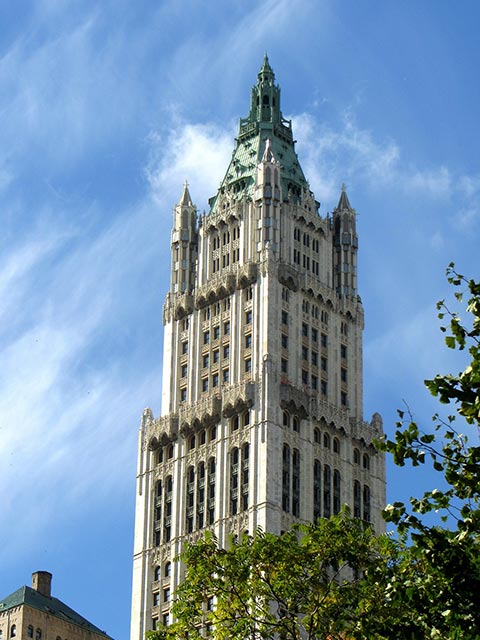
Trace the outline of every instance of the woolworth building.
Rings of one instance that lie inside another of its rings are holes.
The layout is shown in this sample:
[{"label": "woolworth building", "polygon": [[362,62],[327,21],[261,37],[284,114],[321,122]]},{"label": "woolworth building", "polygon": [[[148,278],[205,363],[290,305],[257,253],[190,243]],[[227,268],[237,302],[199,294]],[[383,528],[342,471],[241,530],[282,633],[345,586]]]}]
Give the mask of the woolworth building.
[{"label": "woolworth building", "polygon": [[251,94],[249,114],[241,120],[231,160],[207,214],[199,215],[186,184],[174,210],[171,237],[171,279],[163,310],[164,337],[162,411],[158,418],[146,408],[140,427],[136,500],[131,640],[143,640],[146,631],[170,622],[171,597],[182,578],[182,565],[174,560],[186,541],[194,541],[211,529],[223,546],[244,532],[253,532],[258,528],[279,534],[295,523],[331,516],[348,503],[353,516],[373,524],[377,532],[383,530],[381,511],[385,502],[385,467],[383,455],[375,451],[373,440],[382,436],[382,418],[376,413],[369,422],[363,420],[362,341],[364,314],[358,291],[356,214],[343,187],[333,213],[322,216],[296,154],[291,122],[282,116],[279,87],[266,55]]}]

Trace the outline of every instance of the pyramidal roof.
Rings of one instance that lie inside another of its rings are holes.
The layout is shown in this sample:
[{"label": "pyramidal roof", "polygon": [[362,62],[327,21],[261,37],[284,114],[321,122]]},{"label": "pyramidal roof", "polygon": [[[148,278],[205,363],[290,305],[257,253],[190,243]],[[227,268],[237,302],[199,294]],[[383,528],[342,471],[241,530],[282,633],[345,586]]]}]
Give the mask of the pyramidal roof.
[{"label": "pyramidal roof", "polygon": [[283,117],[280,106],[280,87],[275,84],[275,76],[266,54],[257,77],[257,82],[251,90],[250,110],[246,118],[240,118],[238,135],[227,171],[220,185],[217,195],[210,199],[211,212],[215,211],[219,193],[227,191],[237,200],[252,197],[257,166],[264,158],[275,159],[281,166],[281,182],[284,198],[291,192],[300,194],[302,189],[310,190],[296,154],[291,122]]},{"label": "pyramidal roof", "polygon": [[99,634],[108,639],[111,638],[105,632],[98,628],[57,598],[53,597],[49,597],[32,588],[27,586],[23,586],[5,598],[0,599],[0,613],[9,609],[22,605],[26,605],[39,610],[94,633]]},{"label": "pyramidal roof", "polygon": [[340,198],[338,204],[336,208],[337,211],[353,211],[353,209],[350,204],[346,191],[346,185],[342,183],[342,188]]},{"label": "pyramidal roof", "polygon": [[178,204],[180,206],[193,206],[192,200],[189,192],[188,185],[188,181],[185,181],[184,186],[183,192],[180,200]]}]

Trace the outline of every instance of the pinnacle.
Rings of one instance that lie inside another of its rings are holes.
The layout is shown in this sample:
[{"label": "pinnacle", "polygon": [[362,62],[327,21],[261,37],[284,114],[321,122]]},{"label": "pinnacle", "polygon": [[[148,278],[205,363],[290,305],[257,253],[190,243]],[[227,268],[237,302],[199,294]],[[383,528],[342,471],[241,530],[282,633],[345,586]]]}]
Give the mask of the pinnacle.
[{"label": "pinnacle", "polygon": [[188,188],[188,181],[186,180],[184,184],[184,188],[183,191],[182,196],[179,203],[177,204],[184,206],[193,206],[193,205],[190,194]]},{"label": "pinnacle", "polygon": [[262,162],[271,162],[275,161],[271,148],[271,143],[269,138],[267,138],[264,153],[262,158]]},{"label": "pinnacle", "polygon": [[346,190],[346,186],[345,183],[342,183],[341,192],[340,198],[337,206],[337,210],[341,211],[342,210],[347,210],[352,211],[352,208],[349,201]]},{"label": "pinnacle", "polygon": [[274,73],[269,61],[267,53],[265,51],[263,62],[258,75],[259,76],[268,74],[274,77]]}]

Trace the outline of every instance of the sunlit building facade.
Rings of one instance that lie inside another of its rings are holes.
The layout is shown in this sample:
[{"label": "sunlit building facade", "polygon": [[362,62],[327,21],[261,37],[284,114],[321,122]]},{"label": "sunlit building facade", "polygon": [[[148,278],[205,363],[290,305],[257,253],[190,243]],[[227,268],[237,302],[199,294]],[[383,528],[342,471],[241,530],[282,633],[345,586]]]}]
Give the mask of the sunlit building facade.
[{"label": "sunlit building facade", "polygon": [[336,208],[324,217],[299,164],[290,121],[280,111],[280,91],[266,56],[252,91],[249,115],[241,121],[230,164],[207,213],[199,216],[186,184],[174,212],[171,239],[171,279],[163,311],[164,339],[162,413],[156,418],[148,408],[143,414],[139,439],[131,640],[142,640],[146,631],[170,620],[171,597],[182,576],[182,565],[174,560],[185,542],[197,540],[209,528],[223,545],[232,537],[261,528],[279,534],[295,523],[330,516],[348,504],[353,515],[383,529],[381,513],[385,500],[385,470],[383,454],[376,452],[372,441],[382,435],[382,420],[376,413],[369,422],[363,420],[362,341],[364,314],[357,286],[357,236],[355,212],[343,187]]}]

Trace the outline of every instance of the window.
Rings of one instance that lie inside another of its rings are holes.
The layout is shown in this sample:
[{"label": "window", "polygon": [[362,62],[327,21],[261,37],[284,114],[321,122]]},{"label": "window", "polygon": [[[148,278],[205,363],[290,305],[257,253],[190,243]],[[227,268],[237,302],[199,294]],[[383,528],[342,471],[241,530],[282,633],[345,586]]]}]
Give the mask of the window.
[{"label": "window", "polygon": [[330,449],[330,436],[328,433],[324,433],[323,438],[323,444],[324,448]]},{"label": "window", "polygon": [[358,449],[356,447],[353,452],[353,459],[355,464],[359,465],[360,463],[360,453]]},{"label": "window", "polygon": [[342,359],[346,359],[347,357],[347,346],[342,344],[341,347],[341,357]]},{"label": "window", "polygon": [[245,314],[245,323],[248,324],[246,325],[251,324],[252,320],[252,312],[251,310],[247,310]]},{"label": "window", "polygon": [[32,625],[29,625],[27,631],[27,635],[29,638],[33,638],[34,633],[34,629]]},{"label": "window", "polygon": [[341,498],[340,473],[338,470],[334,470],[333,479],[333,513],[337,515],[340,511]]},{"label": "window", "polygon": [[292,458],[292,514],[297,517],[301,516],[300,515],[300,455],[298,450],[294,448]]},{"label": "window", "polygon": [[308,373],[306,370],[302,370],[302,382],[304,385],[308,385]]},{"label": "window", "polygon": [[287,373],[288,371],[288,361],[284,358],[282,358],[281,361],[281,372],[283,373]]},{"label": "window", "polygon": [[17,633],[16,625],[14,623],[11,627],[10,632],[10,637],[15,637]]},{"label": "window", "polygon": [[282,348],[287,349],[288,347],[288,336],[284,334],[282,334],[281,337],[281,344]]},{"label": "window", "polygon": [[318,387],[318,380],[317,376],[313,375],[311,377],[311,388],[316,391],[317,391]]},{"label": "window", "polygon": [[321,465],[319,460],[315,459],[314,461],[313,480],[313,513],[314,521],[317,521],[321,516]]},{"label": "window", "polygon": [[231,422],[231,431],[235,431],[238,430],[239,426],[239,419],[238,415],[236,415],[232,417]]},{"label": "window", "polygon": [[218,340],[220,336],[220,328],[219,326],[215,326],[213,329],[213,338],[214,340]]},{"label": "window", "polygon": [[361,486],[358,481],[354,481],[354,507],[353,514],[354,518],[361,518]]},{"label": "window", "polygon": [[167,451],[167,455],[168,459],[172,459],[174,454],[174,446],[175,445],[171,444],[168,449]]},{"label": "window", "polygon": [[323,371],[327,371],[327,358],[323,357],[321,357],[321,370]]},{"label": "window", "polygon": [[300,422],[298,418],[294,416],[293,421],[293,431],[297,433],[301,432],[300,431]]},{"label": "window", "polygon": [[203,368],[205,368],[209,367],[209,356],[208,354],[203,356]]},{"label": "window", "polygon": [[362,458],[363,464],[363,468],[367,470],[370,468],[370,460],[368,455],[367,454],[363,454],[363,460]]},{"label": "window", "polygon": [[224,383],[228,383],[229,381],[229,369],[227,368],[222,370],[223,381]]},{"label": "window", "polygon": [[250,348],[252,347],[252,334],[247,334],[245,337],[245,348],[249,349]]},{"label": "window", "polygon": [[158,619],[156,618],[152,618],[152,629],[155,630],[157,629],[158,625]]},{"label": "window", "polygon": [[327,383],[325,380],[321,380],[321,391],[322,395],[327,395]]},{"label": "window", "polygon": [[208,330],[204,332],[203,337],[203,343],[205,344],[209,344],[210,342],[210,330],[209,332]]},{"label": "window", "polygon": [[218,387],[219,385],[219,378],[218,373],[214,373],[212,376],[212,386],[214,387]]},{"label": "window", "polygon": [[246,373],[250,373],[252,370],[252,363],[251,358],[249,358],[245,360],[245,371]]},{"label": "window", "polygon": [[318,366],[318,353],[312,350],[311,355],[311,362],[314,367]]},{"label": "window", "polygon": [[308,337],[309,333],[309,328],[307,324],[303,322],[302,325],[302,336],[304,337]]},{"label": "window", "polygon": [[308,348],[306,346],[302,346],[302,359],[304,360],[308,360]]},{"label": "window", "polygon": [[212,355],[213,363],[218,363],[219,361],[219,351],[218,349],[214,351],[213,350]]},{"label": "window", "polygon": [[340,442],[338,438],[334,438],[333,443],[333,449],[334,453],[340,453]]},{"label": "window", "polygon": [[211,596],[207,599],[206,605],[207,611],[213,611],[214,605],[214,598],[215,597]]},{"label": "window", "polygon": [[202,430],[199,435],[199,443],[200,445],[204,445],[206,442],[206,431],[204,430]]},{"label": "window", "polygon": [[184,355],[188,353],[188,341],[183,341],[181,344],[181,351],[182,355]]},{"label": "window", "polygon": [[165,613],[163,616],[163,625],[165,626],[169,626],[170,622],[170,615],[169,613]]},{"label": "window", "polygon": [[346,369],[342,367],[341,370],[341,381],[346,383],[347,381],[347,371]]},{"label": "window", "polygon": [[186,378],[187,376],[187,372],[188,368],[186,364],[183,364],[181,368],[181,378]]},{"label": "window", "polygon": [[181,390],[180,388],[180,402],[186,402],[187,398],[187,390],[186,388],[182,388]]},{"label": "window", "polygon": [[288,312],[282,310],[281,315],[281,320],[282,324],[287,325],[288,325]]},{"label": "window", "polygon": [[369,523],[371,518],[370,501],[371,497],[370,494],[370,490],[368,486],[364,484],[363,491],[363,520]]},{"label": "window", "polygon": [[235,515],[238,511],[238,484],[239,468],[238,470],[239,462],[239,451],[237,447],[236,447],[231,450],[230,455],[230,514]]},{"label": "window", "polygon": [[311,335],[312,341],[317,342],[318,342],[318,331],[316,328],[312,327],[311,331]]},{"label": "window", "polygon": [[204,378],[203,380],[202,378],[202,390],[203,392],[207,392],[209,387],[208,382],[208,378]]},{"label": "window", "polygon": [[[160,566],[158,566],[155,568],[154,575],[154,581],[158,581],[160,578],[160,570],[161,572]],[[31,637],[33,636],[28,636]]]},{"label": "window", "polygon": [[230,355],[230,347],[229,345],[225,345],[223,348],[223,357],[224,359],[228,359]]},{"label": "window", "polygon": [[324,348],[328,347],[327,346],[327,335],[323,333],[321,335],[321,346]]},{"label": "window", "polygon": [[169,602],[170,600],[170,596],[171,592],[169,587],[168,587],[163,590],[163,602]]},{"label": "window", "polygon": [[343,406],[347,406],[348,402],[347,395],[347,393],[343,392],[341,392],[341,405]]},{"label": "window", "polygon": [[323,516],[328,519],[331,515],[331,471],[329,466],[325,464],[324,469],[323,496]]},{"label": "window", "polygon": [[314,443],[319,444],[320,444],[321,440],[321,434],[319,429],[315,427],[314,432]]},{"label": "window", "polygon": [[288,412],[284,411],[283,414],[283,426],[289,427],[290,425],[290,416]]},{"label": "window", "polygon": [[164,576],[166,577],[170,577],[171,575],[171,569],[172,567],[171,562],[167,561],[165,564],[164,569]]},{"label": "window", "polygon": [[155,606],[159,605],[160,601],[160,597],[159,592],[155,592],[154,594],[153,592],[153,606]]},{"label": "window", "polygon": [[212,426],[210,429],[209,434],[209,441],[211,442],[216,440],[217,434],[217,430],[216,426]]},{"label": "window", "polygon": [[286,513],[290,513],[290,449],[288,445],[284,444],[283,448],[282,459],[282,508]]},{"label": "window", "polygon": [[35,640],[41,640],[42,636],[42,632],[41,629],[37,628],[35,634]]}]

